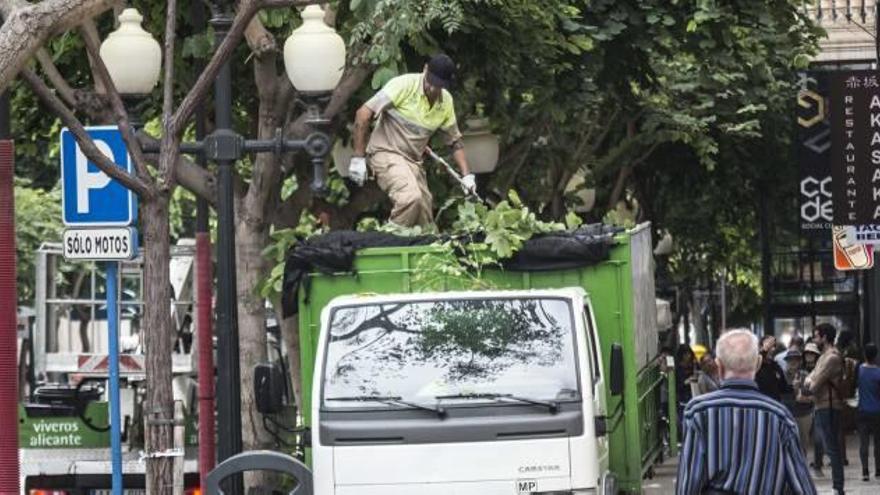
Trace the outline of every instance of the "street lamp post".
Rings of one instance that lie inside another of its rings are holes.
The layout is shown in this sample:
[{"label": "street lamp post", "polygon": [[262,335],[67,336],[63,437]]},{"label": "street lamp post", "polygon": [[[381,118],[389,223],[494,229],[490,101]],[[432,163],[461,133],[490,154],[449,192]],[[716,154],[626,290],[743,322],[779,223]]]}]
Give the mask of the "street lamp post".
[{"label": "street lamp post", "polygon": [[[307,106],[307,122],[314,131],[304,139],[285,139],[280,128],[272,140],[250,140],[237,133],[232,126],[232,83],[229,62],[225,64],[215,79],[215,130],[203,140],[179,145],[182,153],[198,154],[217,163],[218,267],[217,316],[217,348],[218,460],[222,461],[242,451],[240,394],[239,344],[238,340],[234,227],[234,163],[248,153],[280,153],[304,151],[310,156],[315,178],[309,187],[318,195],[326,192],[324,162],[332,144],[327,134],[314,128],[326,123],[321,114],[321,106],[341,79],[345,63],[345,45],[341,37],[323,22],[323,9],[311,4],[302,11],[303,24],[290,35],[285,44],[284,59],[287,75]],[[232,16],[224,2],[210,21],[215,33],[215,49],[223,41],[232,24]],[[117,88],[131,72],[126,69],[134,57],[103,57]],[[240,476],[225,493],[241,493]],[[129,93],[140,93],[133,88]]]}]

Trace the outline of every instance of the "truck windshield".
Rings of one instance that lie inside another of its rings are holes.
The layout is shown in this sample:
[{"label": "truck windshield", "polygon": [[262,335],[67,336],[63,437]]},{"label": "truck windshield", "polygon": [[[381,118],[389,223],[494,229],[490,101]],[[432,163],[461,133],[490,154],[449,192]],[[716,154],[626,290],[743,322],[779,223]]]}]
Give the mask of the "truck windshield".
[{"label": "truck windshield", "polygon": [[474,299],[397,302],[341,307],[332,312],[322,395],[324,409],[396,407],[391,401],[336,401],[335,397],[392,397],[420,405],[435,405],[441,400],[444,407],[476,404],[508,405],[512,402],[497,400],[504,395],[554,402],[578,399],[579,393],[570,301],[564,299],[542,298],[511,298],[507,299]]}]

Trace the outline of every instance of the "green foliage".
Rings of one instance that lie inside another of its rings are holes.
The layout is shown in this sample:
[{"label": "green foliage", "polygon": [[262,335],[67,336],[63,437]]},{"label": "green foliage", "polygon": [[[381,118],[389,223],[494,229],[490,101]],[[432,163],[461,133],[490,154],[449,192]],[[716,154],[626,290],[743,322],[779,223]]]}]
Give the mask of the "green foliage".
[{"label": "green foliage", "polygon": [[[501,199],[512,188],[518,195],[489,210],[451,208],[456,193],[445,176],[429,171],[429,182],[437,204],[442,205],[439,222],[455,231],[484,236],[492,257],[510,255],[533,232],[562,219],[571,228],[580,218],[566,213],[579,200],[562,192],[576,171],[585,170],[597,192],[597,208],[586,216],[587,221],[606,219],[620,223],[649,220],[672,233],[688,258],[670,265],[677,283],[695,283],[720,270],[741,281],[755,260],[754,207],[758,180],[773,192],[789,177],[792,165],[787,151],[796,70],[804,67],[815,50],[818,31],[804,16],[795,0],[589,0],[353,0],[337,2],[337,29],[348,43],[350,67],[363,66],[374,70],[338,120],[351,121],[351,113],[378,88],[397,74],[421,70],[427,55],[440,50],[450,54],[459,66],[459,82],[453,91],[460,123],[471,114],[486,114],[503,142],[499,168],[480,187]],[[47,190],[57,182],[59,123],[36,103],[32,94],[18,85],[12,89],[18,174]],[[174,59],[177,101],[193,85],[199,60],[210,54],[213,34],[193,27],[189,1],[182,3],[179,16],[179,53]],[[257,99],[251,53],[243,46],[234,54],[233,74],[236,91],[235,125],[247,136],[255,126]],[[74,31],[51,39],[48,51],[74,89],[91,87],[90,72],[79,36]],[[280,43],[300,21],[295,9],[272,9],[260,13],[260,19]],[[144,27],[162,41],[164,4],[139,0],[133,3],[145,16]],[[172,208],[175,235],[186,234],[192,213],[191,198],[181,194]],[[331,174],[329,202],[338,207],[350,207],[349,192],[341,178]],[[144,107],[143,120],[157,130],[161,93],[156,90]],[[276,184],[281,193],[267,196],[286,198],[303,184],[289,178]],[[615,208],[619,199],[634,206],[634,218],[624,218]],[[244,160],[236,169],[247,182],[253,163]],[[113,19],[106,15],[99,18],[100,33],[109,33]],[[367,219],[358,228],[389,228]],[[272,242],[290,245],[281,232]],[[715,227],[726,234],[712,237]]]},{"label": "green foliage", "polygon": [[491,209],[481,204],[468,202],[461,205],[458,209],[458,218],[453,225],[452,233],[472,237],[478,234],[485,234],[485,243],[498,260],[510,257],[521,248],[522,244],[535,234],[562,230],[566,227],[561,223],[539,221],[533,211],[522,203],[516,192],[511,190],[508,195],[508,200],[502,201]]},{"label": "green foliage", "polygon": [[31,187],[27,181],[17,179],[14,188],[16,236],[17,274],[18,299],[19,304],[32,305],[34,296],[36,252],[44,242],[56,242],[60,240],[63,229],[61,221],[61,200],[60,189],[56,188],[48,192],[38,188]]}]

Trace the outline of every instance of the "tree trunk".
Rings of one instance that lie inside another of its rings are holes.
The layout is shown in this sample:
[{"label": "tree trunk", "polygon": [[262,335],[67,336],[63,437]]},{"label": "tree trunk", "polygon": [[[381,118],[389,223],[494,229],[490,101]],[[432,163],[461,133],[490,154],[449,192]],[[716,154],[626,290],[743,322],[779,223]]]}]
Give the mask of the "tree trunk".
[{"label": "tree trunk", "polygon": [[[257,411],[253,394],[254,368],[257,364],[267,361],[266,308],[264,299],[254,290],[267,272],[268,263],[262,252],[269,242],[268,230],[263,223],[251,223],[240,218],[247,217],[247,211],[242,207],[239,211],[236,230],[237,288],[241,383],[242,443],[244,450],[272,449],[274,445],[271,437],[263,426],[262,415]],[[272,486],[273,473],[263,471],[248,473],[245,477],[245,485],[251,487]]]},{"label": "tree trunk", "polygon": [[170,192],[160,192],[150,198],[142,198],[142,210],[141,215],[144,234],[144,339],[146,359],[147,391],[144,407],[146,453],[147,494],[156,495],[173,494],[173,457],[156,455],[170,451],[173,447],[172,345],[173,338],[170,305],[171,298],[169,268],[170,248],[169,209]]}]

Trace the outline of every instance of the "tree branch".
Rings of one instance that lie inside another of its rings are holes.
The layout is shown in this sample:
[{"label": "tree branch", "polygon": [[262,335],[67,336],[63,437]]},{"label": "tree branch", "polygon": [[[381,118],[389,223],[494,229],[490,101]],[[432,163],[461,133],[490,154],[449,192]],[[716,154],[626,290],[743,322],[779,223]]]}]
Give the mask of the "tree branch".
[{"label": "tree branch", "polygon": [[153,195],[154,191],[150,184],[127,172],[118,166],[98,149],[94,142],[88,135],[83,126],[75,116],[38,76],[29,69],[25,68],[21,71],[21,75],[29,85],[36,95],[55,113],[74,135],[84,154],[102,171],[142,197],[147,198]]},{"label": "tree branch", "polygon": [[[337,115],[344,107],[348,102],[353,94],[358,90],[369,75],[373,67],[366,65],[351,67],[346,69],[340,82],[333,92],[330,101],[324,110],[323,114],[326,118],[331,119]],[[304,114],[288,124],[287,135],[292,136],[304,137],[310,132],[310,128],[306,123],[307,116]]]},{"label": "tree branch", "polygon": [[105,89],[114,114],[114,119],[118,124],[124,141],[133,161],[137,175],[147,182],[152,178],[148,168],[146,159],[139,142],[136,138],[123,102],[119,93],[116,89],[108,70],[103,60],[100,56],[100,50],[98,38],[89,34],[85,26],[81,31],[86,48],[92,60],[92,68],[96,76],[95,83],[100,82]]},{"label": "tree branch", "polygon": [[[211,171],[200,166],[185,156],[178,156],[178,162],[175,167],[176,180],[181,186],[205,200],[212,205],[216,205],[216,177]],[[149,135],[142,131],[138,131],[137,136],[140,143],[154,147],[160,146],[159,140]],[[239,179],[236,183],[237,190],[243,190],[245,186]],[[154,154],[148,154],[148,161],[155,162],[158,156]]]},{"label": "tree branch", "polygon": [[[106,80],[98,75],[97,63],[104,63],[100,56],[99,50],[96,51],[88,50],[88,58],[90,67],[93,74],[94,88],[96,93],[104,94],[109,91],[105,83]],[[95,24],[90,18],[80,27],[80,33],[86,43],[87,49],[90,44],[96,47],[100,47],[101,42],[100,37]]]},{"label": "tree branch", "polygon": [[175,169],[180,154],[178,145],[183,127],[176,126],[173,118],[174,108],[174,48],[175,50],[177,4],[176,0],[167,0],[165,35],[164,44],[164,62],[165,60],[163,91],[163,113],[162,117],[164,134],[161,140],[161,148],[159,168],[161,187],[172,187],[175,180]]},{"label": "tree branch", "polygon": [[116,0],[44,0],[34,5],[24,0],[5,0],[0,3],[0,12],[5,20],[0,30],[0,92],[4,91],[28,62],[52,35],[79,25],[85,19],[91,18],[110,8]]},{"label": "tree branch", "polygon": [[259,57],[265,54],[278,51],[277,44],[275,38],[264,26],[259,17],[255,16],[249,23],[244,33],[245,38],[248,45],[255,56]]},{"label": "tree branch", "polygon": [[61,75],[46,48],[40,48],[36,54],[36,59],[38,60],[43,71],[50,83],[56,90],[58,94],[66,105],[73,108],[77,106],[77,100],[74,91],[65,78]]},{"label": "tree branch", "polygon": [[196,107],[206,95],[209,87],[213,82],[222,66],[229,58],[241,39],[245,29],[261,6],[257,0],[243,0],[233,20],[232,26],[220,45],[215,51],[211,59],[181,103],[177,110],[166,125],[166,132],[176,134],[183,130],[187,122],[191,117]]}]

